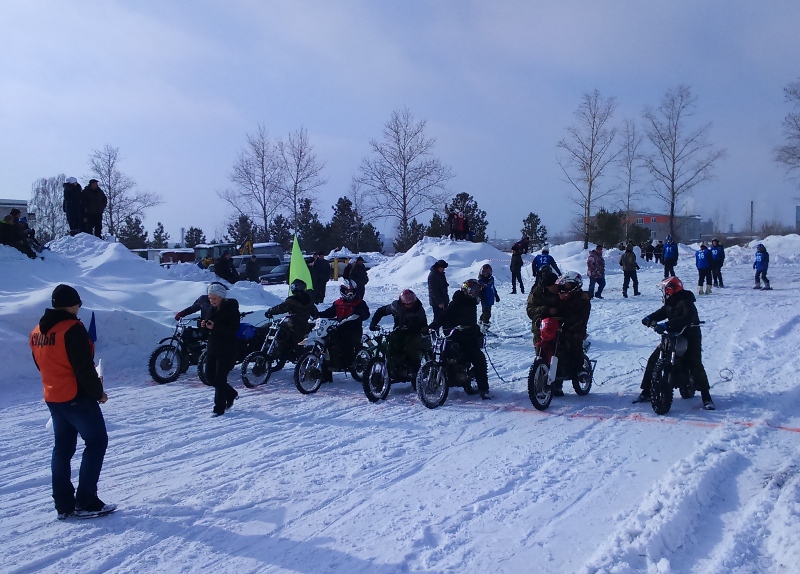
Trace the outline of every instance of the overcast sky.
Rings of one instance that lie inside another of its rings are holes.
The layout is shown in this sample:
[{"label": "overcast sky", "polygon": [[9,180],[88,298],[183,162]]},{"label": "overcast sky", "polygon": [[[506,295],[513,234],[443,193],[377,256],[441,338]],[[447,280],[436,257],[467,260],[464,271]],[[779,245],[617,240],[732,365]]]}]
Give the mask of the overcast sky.
[{"label": "overcast sky", "polygon": [[[148,212],[144,223],[150,232],[160,220],[176,241],[181,227],[200,226],[209,238],[222,234],[233,213],[215,193],[230,186],[227,175],[246,138],[261,122],[274,137],[305,127],[329,181],[320,193],[318,208],[326,221],[337,198],[345,195],[372,138],[378,138],[392,111],[408,107],[417,119],[427,120],[427,135],[436,138],[435,154],[455,173],[449,190],[470,193],[487,213],[490,237],[516,237],[527,212],[538,212],[551,234],[566,230],[575,210],[556,160],[557,148],[585,91],[618,98],[616,124],[629,117],[640,123],[643,106],[657,107],[666,90],[687,83],[698,98],[692,126],[712,122],[710,141],[728,150],[728,158],[716,166],[716,179],[697,188],[687,210],[741,229],[749,217],[749,202],[754,199],[757,223],[771,219],[793,224],[796,187],[773,160],[773,148],[782,141],[781,121],[789,110],[782,87],[800,77],[800,4],[797,0],[743,1],[522,1],[484,0],[396,1],[140,0],[132,1],[2,0],[0,8],[0,165],[3,176],[0,197],[29,199],[33,180],[62,173],[87,183],[89,153],[108,144],[121,149],[121,171],[135,179],[140,189],[161,194],[166,202]],[[638,207],[658,211],[665,209],[654,199],[644,199]]]}]

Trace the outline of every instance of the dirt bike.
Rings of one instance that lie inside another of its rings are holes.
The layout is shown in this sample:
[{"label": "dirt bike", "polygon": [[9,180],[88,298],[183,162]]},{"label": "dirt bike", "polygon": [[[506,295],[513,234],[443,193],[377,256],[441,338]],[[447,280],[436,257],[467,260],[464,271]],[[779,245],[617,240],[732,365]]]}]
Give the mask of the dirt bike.
[{"label": "dirt bike", "polygon": [[[416,391],[416,376],[418,371],[406,363],[405,357],[401,357],[402,349],[398,351],[395,347],[402,345],[402,341],[409,330],[402,327],[378,332],[375,337],[376,345],[373,356],[370,361],[362,382],[364,393],[371,403],[386,399],[392,384],[400,382],[411,382],[412,389]],[[420,350],[424,355],[424,361],[433,359],[430,337],[426,336],[422,339]]]},{"label": "dirt bike", "polygon": [[243,384],[249,388],[254,388],[268,382],[272,373],[281,370],[285,365],[287,361],[296,362],[306,349],[302,346],[293,344],[289,325],[292,315],[284,314],[273,318],[269,318],[266,326],[267,334],[260,349],[249,354],[242,363],[241,374]]},{"label": "dirt bike", "polygon": [[582,344],[583,358],[581,368],[577,374],[566,375],[563,371],[559,373],[559,359],[557,355],[559,344],[563,344],[563,329],[557,318],[547,318],[542,320],[540,330],[540,340],[536,347],[536,356],[532,365],[529,370],[528,381],[528,393],[533,406],[538,410],[546,410],[552,401],[554,383],[571,379],[575,393],[582,396],[589,394],[593,380],[593,375],[597,361],[589,359],[586,353],[590,346],[590,342],[585,340]]},{"label": "dirt bike", "polygon": [[[237,340],[237,355],[235,364],[239,364],[243,362],[248,355],[262,347],[268,332],[268,328],[263,323],[256,325],[248,323],[241,323],[235,336]],[[205,373],[205,369],[207,349],[204,349],[198,360],[198,375],[201,381],[207,385],[212,386]],[[251,311],[240,313],[240,320],[253,312]]]},{"label": "dirt bike", "polygon": [[329,348],[330,340],[336,333],[337,329],[348,322],[361,319],[356,315],[352,315],[340,321],[335,319],[319,318],[314,321],[314,326],[302,344],[307,349],[298,359],[295,366],[294,378],[297,389],[303,394],[309,394],[317,392],[323,383],[323,377],[326,367],[332,372],[349,372],[356,380],[360,380],[356,372],[358,355],[353,363],[349,365],[337,364],[338,357],[332,357]]},{"label": "dirt bike", "polygon": [[463,331],[464,327],[458,326],[440,336],[435,330],[430,330],[431,344],[431,359],[425,362],[420,369],[417,376],[416,385],[417,395],[426,407],[433,409],[443,405],[447,398],[450,387],[462,387],[467,394],[472,395],[479,393],[473,370],[466,359],[455,341],[451,341],[451,337],[458,331]]},{"label": "dirt bike", "polygon": [[[686,328],[699,327],[701,323],[688,325],[678,332],[671,333],[666,331],[661,332],[660,356],[654,368],[651,380],[650,401],[654,412],[659,415],[666,415],[671,408],[674,388],[679,388],[681,397],[685,399],[692,398],[695,394],[694,382],[682,357],[688,349],[688,340],[683,334]],[[656,324],[651,327],[658,332]]]},{"label": "dirt bike", "polygon": [[[197,365],[200,357],[206,346],[208,331],[199,325],[199,319],[182,319],[177,322],[173,335],[159,341],[158,346],[149,357],[148,366],[149,372],[154,381],[160,384],[174,382],[179,376],[187,371],[191,365]],[[196,322],[196,326],[191,325]]]}]

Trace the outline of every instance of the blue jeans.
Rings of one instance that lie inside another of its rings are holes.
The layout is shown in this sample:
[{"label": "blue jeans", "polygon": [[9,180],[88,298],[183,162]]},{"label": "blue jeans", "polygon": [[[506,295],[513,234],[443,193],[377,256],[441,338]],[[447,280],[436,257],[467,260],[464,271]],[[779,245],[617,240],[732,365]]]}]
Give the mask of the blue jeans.
[{"label": "blue jeans", "polygon": [[[90,398],[82,397],[63,403],[46,403],[51,413],[55,441],[51,461],[52,482],[53,496],[57,512],[62,513],[72,512],[75,508],[88,506],[97,499],[97,486],[108,442],[108,437],[104,420],[99,404]],[[80,468],[78,488],[76,492],[71,481],[71,459],[75,452],[79,433],[85,444]]]},{"label": "blue jeans", "polygon": [[[604,277],[600,277],[598,278],[590,278],[589,283],[589,293],[590,297],[600,296],[606,284],[606,281]],[[595,292],[595,283],[598,287],[596,294]]]}]

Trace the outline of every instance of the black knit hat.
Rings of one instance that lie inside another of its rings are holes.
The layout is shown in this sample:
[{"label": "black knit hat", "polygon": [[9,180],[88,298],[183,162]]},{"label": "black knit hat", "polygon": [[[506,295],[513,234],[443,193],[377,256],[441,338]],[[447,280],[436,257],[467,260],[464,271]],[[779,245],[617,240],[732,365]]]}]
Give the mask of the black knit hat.
[{"label": "black knit hat", "polygon": [[51,302],[53,308],[64,308],[83,304],[76,289],[66,284],[60,284],[52,291]]}]

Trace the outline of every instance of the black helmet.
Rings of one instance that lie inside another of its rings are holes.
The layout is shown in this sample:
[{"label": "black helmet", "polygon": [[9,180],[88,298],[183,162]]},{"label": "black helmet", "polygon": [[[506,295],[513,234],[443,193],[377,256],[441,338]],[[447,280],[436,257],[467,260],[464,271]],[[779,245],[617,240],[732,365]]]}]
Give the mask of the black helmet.
[{"label": "black helmet", "polygon": [[476,300],[480,299],[483,287],[477,280],[473,279],[469,279],[462,284],[461,289],[466,295]]},{"label": "black helmet", "polygon": [[307,288],[306,282],[300,279],[296,279],[291,282],[290,286],[290,290],[293,294],[299,292],[305,292]]}]

